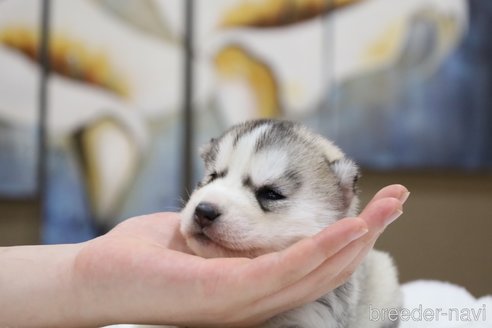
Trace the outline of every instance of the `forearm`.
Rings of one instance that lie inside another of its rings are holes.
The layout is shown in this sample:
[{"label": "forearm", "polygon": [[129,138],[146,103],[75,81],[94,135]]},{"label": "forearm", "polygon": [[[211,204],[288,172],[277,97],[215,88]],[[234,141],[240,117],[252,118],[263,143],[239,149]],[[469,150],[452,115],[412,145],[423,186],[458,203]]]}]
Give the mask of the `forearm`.
[{"label": "forearm", "polygon": [[25,246],[0,248],[0,327],[68,327],[80,324],[84,322],[90,323],[91,318],[84,318],[86,311],[80,307],[84,305],[79,303],[77,287],[73,282],[73,262],[82,244],[74,244],[72,245]]}]

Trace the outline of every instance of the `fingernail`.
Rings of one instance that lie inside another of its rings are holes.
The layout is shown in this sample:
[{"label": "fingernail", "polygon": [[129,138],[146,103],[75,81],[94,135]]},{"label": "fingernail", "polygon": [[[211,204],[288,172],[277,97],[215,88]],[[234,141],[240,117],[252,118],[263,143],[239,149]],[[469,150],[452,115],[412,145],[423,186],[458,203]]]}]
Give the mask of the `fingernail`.
[{"label": "fingernail", "polygon": [[401,203],[404,204],[408,198],[410,194],[410,191],[406,190],[408,191],[404,192],[400,198]]},{"label": "fingernail", "polygon": [[403,214],[403,211],[401,209],[397,209],[395,213],[385,220],[385,225],[388,225],[395,221],[398,218]]}]

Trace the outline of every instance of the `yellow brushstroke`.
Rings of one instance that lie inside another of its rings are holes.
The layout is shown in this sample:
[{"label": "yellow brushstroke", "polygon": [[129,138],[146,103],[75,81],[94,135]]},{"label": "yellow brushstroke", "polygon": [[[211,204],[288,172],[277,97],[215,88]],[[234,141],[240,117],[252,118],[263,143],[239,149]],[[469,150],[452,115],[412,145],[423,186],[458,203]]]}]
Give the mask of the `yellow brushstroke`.
[{"label": "yellow brushstroke", "polygon": [[[128,97],[130,93],[128,84],[123,77],[114,70],[111,66],[109,57],[102,51],[95,51],[90,49],[83,43],[67,36],[55,32],[50,39],[50,59],[51,69],[55,72],[63,76],[88,83],[105,89],[123,97]],[[0,30],[0,43],[25,55],[32,60],[38,62],[38,54],[39,42],[38,31],[32,28],[17,26],[11,26]]]},{"label": "yellow brushstroke", "polygon": [[225,13],[220,22],[220,26],[227,28],[244,26],[255,27],[269,27],[287,25],[315,17],[362,0],[249,0],[245,0]]},{"label": "yellow brushstroke", "polygon": [[250,87],[254,94],[258,105],[258,116],[264,118],[281,116],[281,107],[279,99],[278,88],[274,75],[271,69],[262,61],[238,46],[227,46],[220,51],[214,58],[214,63],[219,76],[225,79],[244,79]]},{"label": "yellow brushstroke", "polygon": [[371,67],[390,62],[393,59],[399,54],[404,30],[404,25],[402,21],[398,21],[389,25],[383,32],[367,49],[362,55],[362,60],[367,67]]}]

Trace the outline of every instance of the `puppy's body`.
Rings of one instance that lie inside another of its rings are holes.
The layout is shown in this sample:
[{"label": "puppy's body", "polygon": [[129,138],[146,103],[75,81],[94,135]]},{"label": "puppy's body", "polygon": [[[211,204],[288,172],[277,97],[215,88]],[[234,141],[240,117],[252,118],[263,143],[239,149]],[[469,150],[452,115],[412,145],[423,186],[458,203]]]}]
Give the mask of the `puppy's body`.
[{"label": "puppy's body", "polygon": [[[191,249],[199,255],[206,257],[226,257],[239,256],[254,257],[268,252],[282,250],[302,238],[313,235],[342,217],[356,216],[358,201],[354,188],[359,174],[356,165],[350,160],[332,143],[298,124],[286,121],[258,120],[234,126],[217,139],[213,139],[202,151],[206,173],[204,178],[192,195],[182,213],[181,231]],[[372,250],[367,258],[346,283],[318,300],[275,317],[264,324],[263,328],[291,327],[312,328],[359,327],[363,328],[380,327],[388,328],[398,326],[395,322],[370,321],[370,309],[396,308],[401,306],[396,271],[388,255]]]}]

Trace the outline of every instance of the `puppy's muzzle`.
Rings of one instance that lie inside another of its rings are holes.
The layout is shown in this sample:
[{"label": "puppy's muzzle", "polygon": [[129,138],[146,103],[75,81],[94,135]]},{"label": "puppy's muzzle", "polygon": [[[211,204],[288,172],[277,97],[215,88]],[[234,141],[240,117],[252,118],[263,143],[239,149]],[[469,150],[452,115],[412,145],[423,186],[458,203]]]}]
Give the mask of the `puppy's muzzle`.
[{"label": "puppy's muzzle", "polygon": [[200,228],[204,228],[210,226],[221,214],[218,208],[213,204],[206,202],[201,202],[196,206],[194,216],[194,220]]}]

